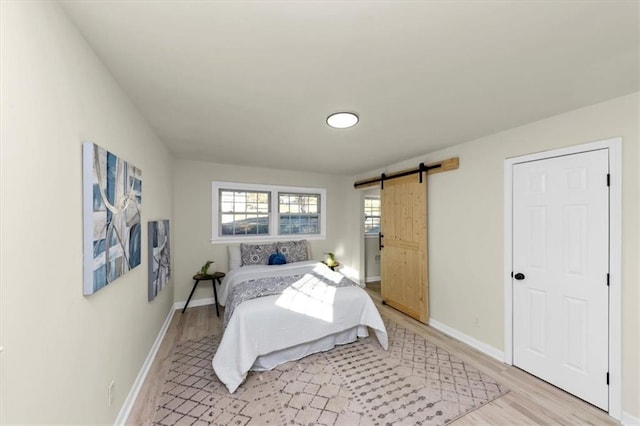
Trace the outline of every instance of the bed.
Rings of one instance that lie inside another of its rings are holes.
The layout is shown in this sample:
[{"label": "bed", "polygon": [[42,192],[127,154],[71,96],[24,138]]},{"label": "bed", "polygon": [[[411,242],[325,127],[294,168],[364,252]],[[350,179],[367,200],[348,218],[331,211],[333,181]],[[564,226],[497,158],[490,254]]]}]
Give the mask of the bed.
[{"label": "bed", "polygon": [[[223,336],[212,362],[215,373],[232,394],[242,383],[250,371],[266,371],[286,362],[300,359],[310,354],[328,350],[337,345],[351,343],[359,337],[368,337],[368,326],[372,329],[382,347],[388,348],[387,333],[382,319],[373,302],[364,289],[338,272],[334,272],[321,262],[303,260],[280,265],[253,264],[231,269],[222,282],[219,294],[219,303],[225,307],[225,324]],[[248,299],[238,303],[238,294],[252,293]]]}]

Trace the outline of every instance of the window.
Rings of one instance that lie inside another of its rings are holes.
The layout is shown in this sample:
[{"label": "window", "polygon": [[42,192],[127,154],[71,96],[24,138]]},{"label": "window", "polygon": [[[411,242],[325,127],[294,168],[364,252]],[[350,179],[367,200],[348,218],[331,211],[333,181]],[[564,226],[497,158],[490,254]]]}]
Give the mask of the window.
[{"label": "window", "polygon": [[245,184],[226,182],[212,182],[212,242],[249,241],[289,238],[294,239],[325,239],[326,190],[318,188],[284,187],[268,185]]},{"label": "window", "polygon": [[219,189],[220,211],[220,236],[247,235],[269,235],[270,202],[270,192],[253,192],[223,189]]},{"label": "window", "polygon": [[319,218],[319,214],[320,194],[279,193],[279,232],[281,235],[294,234],[319,234],[321,229]]},{"label": "window", "polygon": [[380,232],[380,227],[381,207],[379,198],[369,197],[365,197],[364,204],[364,224],[365,234],[376,234]]}]

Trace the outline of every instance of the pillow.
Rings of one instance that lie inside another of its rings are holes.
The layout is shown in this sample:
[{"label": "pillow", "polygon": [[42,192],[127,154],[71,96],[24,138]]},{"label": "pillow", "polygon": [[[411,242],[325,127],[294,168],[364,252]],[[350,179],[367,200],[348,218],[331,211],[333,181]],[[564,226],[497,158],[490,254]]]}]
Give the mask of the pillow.
[{"label": "pillow", "polygon": [[268,263],[268,265],[279,265],[286,264],[286,260],[285,256],[281,253],[274,253],[269,256]]},{"label": "pillow", "polygon": [[241,258],[241,262],[242,266],[259,264],[268,265],[268,260],[270,255],[277,252],[276,245],[275,243],[267,244],[245,244],[240,244]]},{"label": "pillow", "polygon": [[228,248],[228,254],[229,270],[238,269],[241,265],[241,253],[239,245],[229,245]]},{"label": "pillow", "polygon": [[282,253],[285,257],[287,263],[291,263],[309,260],[309,257],[307,240],[299,240],[301,241],[296,241],[278,242],[277,245],[278,252]]}]

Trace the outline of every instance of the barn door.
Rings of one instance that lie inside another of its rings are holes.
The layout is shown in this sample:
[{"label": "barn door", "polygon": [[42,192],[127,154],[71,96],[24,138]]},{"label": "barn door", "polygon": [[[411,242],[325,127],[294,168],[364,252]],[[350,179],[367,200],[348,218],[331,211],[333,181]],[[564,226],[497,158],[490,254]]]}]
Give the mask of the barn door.
[{"label": "barn door", "polygon": [[381,290],[383,302],[426,324],[428,320],[427,224],[427,191],[426,172],[421,176],[415,174],[384,181],[381,192]]},{"label": "barn door", "polygon": [[608,149],[592,151],[517,164],[513,167],[513,363],[517,366],[603,409],[608,411],[608,384],[609,224]]}]

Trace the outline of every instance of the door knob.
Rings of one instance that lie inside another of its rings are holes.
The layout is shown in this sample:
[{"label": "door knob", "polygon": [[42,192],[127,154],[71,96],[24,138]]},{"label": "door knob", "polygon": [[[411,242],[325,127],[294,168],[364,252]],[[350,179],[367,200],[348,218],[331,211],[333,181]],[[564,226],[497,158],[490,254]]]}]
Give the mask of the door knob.
[{"label": "door knob", "polygon": [[514,276],[515,279],[517,280],[521,280],[525,279],[525,275],[522,273],[516,273]]}]

